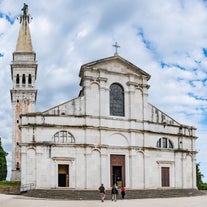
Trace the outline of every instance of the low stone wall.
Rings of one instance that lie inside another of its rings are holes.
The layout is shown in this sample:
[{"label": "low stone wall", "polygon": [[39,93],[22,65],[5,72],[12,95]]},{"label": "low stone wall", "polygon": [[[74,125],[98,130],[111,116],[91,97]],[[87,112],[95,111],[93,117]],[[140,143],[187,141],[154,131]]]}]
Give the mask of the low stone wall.
[{"label": "low stone wall", "polygon": [[20,194],[20,188],[15,186],[0,186],[0,193],[3,194],[17,194],[15,195]]}]

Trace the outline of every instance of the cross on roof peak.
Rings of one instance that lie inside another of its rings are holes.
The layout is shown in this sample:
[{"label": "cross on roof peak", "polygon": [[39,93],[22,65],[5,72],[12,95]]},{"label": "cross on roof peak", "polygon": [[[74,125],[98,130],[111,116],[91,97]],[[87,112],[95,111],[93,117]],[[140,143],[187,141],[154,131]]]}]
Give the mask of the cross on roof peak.
[{"label": "cross on roof peak", "polygon": [[120,48],[120,47],[116,41],[114,45],[111,46],[115,47],[115,51],[114,55],[118,55],[118,51],[117,53],[118,48]]}]

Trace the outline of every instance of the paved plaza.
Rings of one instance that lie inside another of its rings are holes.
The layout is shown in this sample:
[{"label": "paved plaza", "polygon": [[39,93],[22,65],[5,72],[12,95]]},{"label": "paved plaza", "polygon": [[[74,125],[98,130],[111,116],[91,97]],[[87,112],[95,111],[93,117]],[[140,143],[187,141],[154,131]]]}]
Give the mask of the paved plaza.
[{"label": "paved plaza", "polygon": [[108,200],[102,203],[101,201],[89,201],[91,200],[83,201],[60,200],[44,199],[32,198],[21,196],[0,194],[0,207],[15,207],[13,206],[22,207],[57,207],[100,207],[98,206],[106,207],[128,207],[126,206],[135,207],[206,207],[207,205],[207,195],[192,197],[167,198],[151,199],[145,199],[123,200],[118,200],[117,202],[113,202]]}]

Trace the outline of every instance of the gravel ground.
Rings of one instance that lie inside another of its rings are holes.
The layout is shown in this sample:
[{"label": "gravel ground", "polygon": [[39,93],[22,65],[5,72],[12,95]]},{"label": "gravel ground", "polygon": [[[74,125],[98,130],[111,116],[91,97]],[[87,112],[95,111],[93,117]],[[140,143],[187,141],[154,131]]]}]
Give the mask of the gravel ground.
[{"label": "gravel ground", "polygon": [[0,207],[55,207],[100,207],[98,206],[107,207],[142,207],[206,207],[207,205],[207,195],[192,197],[167,198],[145,199],[123,200],[117,200],[117,202],[113,202],[108,200],[103,202],[99,201],[88,201],[90,200],[84,201],[58,200],[46,199],[32,198],[21,196],[0,194]]}]

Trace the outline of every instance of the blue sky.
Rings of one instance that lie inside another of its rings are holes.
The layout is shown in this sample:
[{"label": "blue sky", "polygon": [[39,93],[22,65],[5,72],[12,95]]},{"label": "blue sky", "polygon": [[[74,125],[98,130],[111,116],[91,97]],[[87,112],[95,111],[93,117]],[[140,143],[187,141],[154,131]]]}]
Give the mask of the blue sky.
[{"label": "blue sky", "polygon": [[0,106],[0,135],[5,149],[9,152],[8,161],[10,168],[11,154],[11,115],[10,90],[12,86],[10,74],[10,65],[12,58],[12,53],[15,49],[20,25],[16,19],[20,13],[24,3],[29,4],[29,12],[33,18],[30,27],[34,51],[37,53],[38,71],[36,86],[38,90],[38,96],[36,110],[43,111],[58,104],[77,97],[80,89],[79,84],[79,69],[82,64],[102,58],[111,56],[115,53],[112,46],[116,41],[120,45],[119,54],[151,75],[148,101],[181,123],[197,127],[197,163],[200,163],[201,171],[205,176],[203,180],[207,182],[207,92],[207,2],[203,0],[109,0],[102,1],[94,0],[60,0],[51,2],[50,0],[37,1],[27,0],[0,0],[0,95],[1,99]]}]

